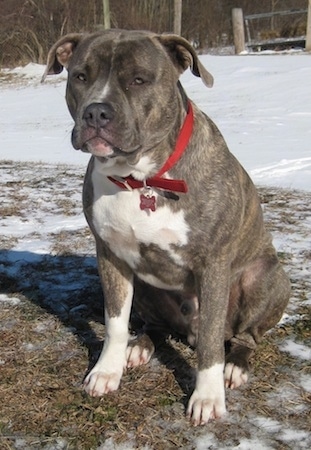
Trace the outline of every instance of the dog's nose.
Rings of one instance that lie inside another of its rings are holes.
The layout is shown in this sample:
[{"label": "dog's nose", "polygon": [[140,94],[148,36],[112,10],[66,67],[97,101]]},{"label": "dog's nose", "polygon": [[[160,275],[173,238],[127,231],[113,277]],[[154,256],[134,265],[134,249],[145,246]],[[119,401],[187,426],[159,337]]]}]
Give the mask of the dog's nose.
[{"label": "dog's nose", "polygon": [[89,127],[98,128],[103,128],[113,119],[114,115],[113,109],[110,104],[104,103],[92,103],[84,110],[83,118],[86,122]]}]

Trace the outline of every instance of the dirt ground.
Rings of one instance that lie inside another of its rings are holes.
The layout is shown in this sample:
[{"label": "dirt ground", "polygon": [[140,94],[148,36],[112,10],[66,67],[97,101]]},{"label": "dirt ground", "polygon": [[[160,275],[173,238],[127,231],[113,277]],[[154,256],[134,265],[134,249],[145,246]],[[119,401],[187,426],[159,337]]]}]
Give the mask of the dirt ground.
[{"label": "dirt ground", "polygon": [[265,337],[252,359],[252,371],[247,385],[235,391],[227,391],[227,416],[198,429],[191,427],[185,416],[185,405],[193,388],[196,360],[195,351],[171,336],[147,366],[129,370],[125,373],[119,390],[100,399],[87,396],[80,387],[88,368],[98,356],[105,333],[103,321],[103,301],[96,268],[94,244],[81,212],[81,193],[84,169],[42,164],[30,164],[1,161],[0,166],[0,397],[0,449],[90,450],[94,449],[184,449],[188,450],[219,449],[311,449],[311,252],[310,193],[260,187],[260,194],[268,227],[274,235],[281,259],[292,281],[293,293],[283,321]]}]

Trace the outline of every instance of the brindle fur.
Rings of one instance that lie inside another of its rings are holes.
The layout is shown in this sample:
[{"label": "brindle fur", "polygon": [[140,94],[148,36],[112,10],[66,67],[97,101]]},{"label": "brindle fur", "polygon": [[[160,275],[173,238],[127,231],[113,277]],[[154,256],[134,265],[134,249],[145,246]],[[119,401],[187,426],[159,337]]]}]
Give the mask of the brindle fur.
[{"label": "brindle fur", "polygon": [[[290,293],[289,281],[279,262],[269,234],[265,229],[259,199],[255,188],[248,175],[228,149],[222,136],[213,122],[194,105],[194,129],[188,146],[182,157],[169,172],[170,177],[185,180],[188,187],[188,194],[178,194],[178,201],[159,196],[157,207],[167,205],[175,212],[184,211],[186,223],[190,225],[187,245],[171,245],[175,253],[179,255],[184,264],[178,266],[168,253],[154,243],[149,245],[136,241],[128,244],[138,247],[141,256],[137,273],[153,275],[168,285],[183,285],[182,292],[162,291],[151,286],[146,287],[136,279],[136,301],[138,309],[150,329],[161,326],[161,322],[183,334],[192,336],[192,343],[197,346],[199,371],[224,362],[224,340],[228,343],[227,361],[246,371],[250,354],[260,341],[264,333],[278,322],[288,301]],[[75,124],[72,139],[75,148],[89,151],[82,143],[89,132],[82,116],[87,107],[94,102],[109,80],[109,88],[102,101],[109,105],[113,113],[103,132],[113,140],[114,151],[123,155],[132,166],[145,154],[156,164],[148,176],[153,176],[164,163],[172,152],[186,113],[187,97],[178,80],[180,74],[188,67],[208,85],[213,81],[210,74],[204,69],[190,44],[178,36],[114,30],[87,35],[74,34],[61,38],[50,51],[46,74],[59,73],[65,65],[69,72],[66,99]],[[104,292],[106,313],[111,317],[117,317],[122,309],[126,282],[133,276],[130,267],[111,252],[108,242],[102,241],[95,229],[92,216],[93,198],[92,172],[95,160],[92,156],[85,179],[83,200],[85,215],[96,240],[98,264]],[[139,95],[129,88],[128,79],[143,74],[148,80],[148,85],[139,90]],[[188,318],[182,317],[181,308],[183,298],[187,298],[194,309]],[[78,82],[76,76],[80,72],[87,72],[88,83]],[[153,306],[158,302],[162,306],[161,313]],[[196,300],[199,304],[199,318],[197,313]]]}]

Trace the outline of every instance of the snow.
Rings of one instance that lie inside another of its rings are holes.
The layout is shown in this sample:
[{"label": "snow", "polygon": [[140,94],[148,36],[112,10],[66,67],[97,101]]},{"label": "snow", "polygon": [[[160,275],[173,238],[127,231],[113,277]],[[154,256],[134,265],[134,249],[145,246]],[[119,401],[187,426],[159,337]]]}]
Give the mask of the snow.
[{"label": "snow", "polygon": [[265,443],[260,442],[259,443],[257,438],[253,438],[255,439],[241,439],[241,441],[239,444],[239,445],[232,447],[232,450],[271,450],[271,447],[264,444]]},{"label": "snow", "polygon": [[311,375],[305,374],[301,374],[300,377],[300,384],[305,391],[311,393]]},{"label": "snow", "polygon": [[[104,444],[100,446],[97,450],[133,450],[137,447],[134,440],[131,439],[127,442],[123,444],[115,444],[113,438],[110,438],[106,440]],[[145,447],[140,447],[140,450],[150,450],[152,449],[148,446],[143,446]]]},{"label": "snow", "polygon": [[278,422],[279,421],[267,417],[259,416],[252,421],[257,427],[264,430],[270,432],[268,433],[273,433],[277,432],[282,428],[282,424]]},{"label": "snow", "polygon": [[[250,174],[256,184],[311,191],[311,55],[301,53],[277,55],[220,56],[204,55],[199,58],[216,79],[213,89],[206,89],[200,79],[195,77],[188,70],[182,77],[182,83],[188,94],[215,122],[224,136],[232,152]],[[13,75],[13,82],[0,84],[0,129],[1,139],[0,160],[43,162],[45,164],[67,164],[83,174],[89,156],[72,149],[70,139],[73,124],[65,103],[66,73],[48,79],[43,85],[39,83],[45,67],[30,63],[27,67],[2,71],[6,75]],[[82,212],[69,216],[59,214],[49,191],[48,180],[37,201],[41,203],[42,211],[46,203],[47,213],[33,211],[26,217],[8,216],[0,220],[0,233],[16,239],[16,244],[9,253],[4,251],[2,263],[11,262],[17,274],[27,263],[43,261],[52,251],[50,233],[83,229],[86,225]],[[229,448],[243,450],[262,450],[276,448],[270,441],[271,436],[287,445],[297,445],[301,448],[309,448],[311,433],[286,427],[282,423],[265,416],[258,416],[249,421],[253,438],[240,440],[239,444]],[[293,264],[297,257],[297,269],[292,271],[296,277],[310,277],[310,268],[303,265],[301,255],[303,251],[310,251],[310,235],[311,221],[309,216],[300,223],[306,231],[304,240],[292,231],[274,232],[274,243],[279,251],[290,252]],[[70,291],[83,286],[84,278],[75,268],[70,269],[63,284],[59,273],[56,285],[53,272],[41,282],[47,293],[47,304],[55,298],[49,297],[50,290],[59,295],[58,309],[65,308],[61,300]],[[287,338],[280,346],[280,350],[303,360],[311,359],[310,347]],[[210,448],[224,448],[213,433],[207,431],[195,440],[196,450]],[[284,401],[296,398],[297,392],[286,385],[271,397],[271,406],[284,395]],[[111,437],[99,448],[125,450],[135,449],[135,443],[129,435],[129,443],[116,445]],[[20,299],[0,293],[0,308],[19,305]],[[299,373],[296,382],[307,392],[311,392],[311,376]],[[290,323],[302,318],[300,314],[284,315],[280,324]],[[1,181],[8,183],[15,179],[13,174],[6,173]],[[95,265],[95,259],[84,257],[83,266]],[[35,177],[35,171],[25,170],[25,177]],[[306,292],[305,306],[311,303],[310,292]],[[38,324],[37,332],[43,331],[48,324]],[[57,448],[64,448],[67,442],[60,439]],[[75,199],[78,205],[81,201],[78,195]]]},{"label": "snow", "polygon": [[0,294],[0,307],[2,307],[4,305],[8,305],[15,306],[19,304],[20,303],[20,299],[17,299],[19,298],[13,296],[9,296],[5,294]]},{"label": "snow", "polygon": [[[311,191],[311,85],[308,81],[311,77],[311,56],[303,53],[297,54],[280,54],[237,56],[224,56],[204,55],[200,57],[203,64],[213,74],[215,81],[213,89],[206,88],[199,78],[193,76],[189,70],[182,75],[181,80],[188,94],[216,123],[225,137],[230,149],[250,174],[257,184],[274,186]],[[25,67],[5,72],[22,78],[24,83],[0,86],[0,131],[2,138],[0,158],[17,161],[42,161],[50,163],[65,163],[77,165],[86,165],[89,156],[72,149],[70,142],[72,120],[67,110],[64,99],[65,91],[65,72],[55,77],[51,76],[43,85],[39,83],[44,70],[44,66],[30,64]]]},{"label": "snow", "polygon": [[[309,433],[304,431],[291,429],[290,428],[282,431],[279,436],[280,439],[285,442],[295,442],[296,444],[297,440],[302,448],[303,441],[309,438]],[[308,444],[304,447],[308,449]]]},{"label": "snow", "polygon": [[287,352],[291,355],[295,357],[297,357],[301,359],[305,359],[307,361],[311,360],[311,348],[306,346],[306,345],[296,343],[290,340],[286,340],[280,347],[281,350]]}]

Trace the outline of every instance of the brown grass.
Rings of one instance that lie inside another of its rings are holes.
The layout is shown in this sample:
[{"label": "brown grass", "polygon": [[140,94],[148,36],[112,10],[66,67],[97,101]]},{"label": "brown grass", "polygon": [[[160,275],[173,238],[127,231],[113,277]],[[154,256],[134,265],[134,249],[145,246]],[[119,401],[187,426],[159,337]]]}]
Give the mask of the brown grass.
[{"label": "brown grass", "polygon": [[[229,413],[224,419],[210,423],[207,427],[193,429],[185,417],[185,405],[193,387],[196,361],[195,353],[182,343],[170,338],[160,347],[155,359],[146,366],[125,372],[119,391],[99,399],[86,396],[81,387],[83,376],[98,356],[104,337],[104,326],[102,322],[102,298],[94,258],[94,243],[86,226],[73,232],[65,230],[47,234],[39,230],[33,235],[51,242],[51,253],[39,261],[11,262],[7,252],[30,236],[10,236],[9,231],[0,235],[2,250],[0,254],[0,293],[20,300],[15,306],[13,302],[0,303],[0,368],[1,376],[0,449],[63,449],[84,450],[97,449],[101,444],[114,445],[128,443],[130,448],[171,449],[196,449],[199,441],[206,442],[206,448],[236,448],[244,439],[261,441],[275,449],[307,448],[311,442],[310,417],[311,393],[301,388],[300,375],[311,375],[310,362],[281,351],[278,345],[288,339],[311,346],[310,304],[305,303],[310,298],[310,282],[299,275],[303,267],[310,266],[310,252],[301,250],[292,262],[292,249],[285,249],[280,255],[290,273],[294,288],[291,303],[287,312],[298,315],[296,320],[273,330],[260,345],[252,359],[252,371],[249,383],[240,390],[227,392],[227,406]],[[81,189],[82,174],[62,167],[38,165],[33,176],[29,177],[33,167],[6,162],[1,164],[1,170],[12,175],[12,181],[1,185],[0,200],[14,197],[14,205],[5,208],[0,223],[8,217],[42,220],[38,195],[38,185],[45,200],[50,200],[50,211],[70,217],[78,207],[69,197]],[[259,188],[270,230],[306,238],[307,227],[303,225],[308,212],[310,194],[274,189]],[[309,439],[300,444],[282,440],[279,434],[262,429],[256,422],[258,416],[277,421],[282,430],[291,429],[309,432]],[[69,288],[71,282],[80,281],[83,275],[83,282],[75,288]],[[68,201],[62,198],[65,188]],[[14,273],[14,264],[21,270]],[[52,189],[54,198],[49,197]]]}]

